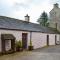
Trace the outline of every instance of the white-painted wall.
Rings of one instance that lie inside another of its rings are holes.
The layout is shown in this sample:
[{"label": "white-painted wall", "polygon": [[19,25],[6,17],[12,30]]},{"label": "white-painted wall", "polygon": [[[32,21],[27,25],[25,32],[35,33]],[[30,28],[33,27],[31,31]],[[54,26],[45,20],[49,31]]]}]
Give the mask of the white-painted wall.
[{"label": "white-painted wall", "polygon": [[60,37],[59,39],[60,35],[57,35],[57,41],[60,41]]},{"label": "white-painted wall", "polygon": [[55,45],[55,34],[49,34],[49,45]]},{"label": "white-painted wall", "polygon": [[32,35],[32,40],[34,48],[34,49],[39,48],[46,46],[47,40],[46,39],[46,35],[48,34],[40,33],[35,32],[37,33],[33,32]]},{"label": "white-painted wall", "polygon": [[56,44],[60,44],[60,35],[57,35],[57,39]]},{"label": "white-painted wall", "polygon": [[[32,37],[31,40],[32,40],[32,44],[34,46],[34,49],[43,47],[47,45],[47,33],[40,33],[40,32],[32,32]],[[22,40],[22,33],[28,33],[28,38],[27,38],[27,48],[29,46],[29,43],[30,43],[30,32],[26,32],[26,31],[15,31],[15,30],[0,30],[0,36],[1,34],[13,34],[16,37],[16,40]],[[49,35],[49,45],[55,45],[55,34],[48,34]],[[1,51],[1,37],[0,37],[0,51]],[[57,36],[58,36],[58,35]],[[58,38],[59,38],[59,37]]]},{"label": "white-painted wall", "polygon": [[0,53],[1,51],[1,34],[0,36]]},{"label": "white-painted wall", "polygon": [[[16,38],[16,40],[22,40],[22,33],[30,33],[28,32],[23,31],[19,31],[7,30],[0,30],[0,34],[13,34]],[[28,35],[29,37],[29,34]]]},{"label": "white-painted wall", "polygon": [[[19,31],[11,30],[0,30],[0,37],[2,33],[3,34],[13,34],[17,41],[18,40],[22,41],[22,33],[28,33],[27,42],[27,47],[28,47],[30,39],[30,32],[23,31]],[[0,52],[1,50],[1,44],[0,45]],[[6,50],[8,50],[7,48]],[[0,38],[1,39],[1,36]],[[1,43],[1,40],[0,41]]]}]

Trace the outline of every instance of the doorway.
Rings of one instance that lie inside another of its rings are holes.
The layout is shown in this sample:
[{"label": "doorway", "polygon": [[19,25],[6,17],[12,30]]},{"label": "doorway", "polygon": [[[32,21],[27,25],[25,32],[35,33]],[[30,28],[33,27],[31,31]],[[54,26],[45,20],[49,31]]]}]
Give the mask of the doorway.
[{"label": "doorway", "polygon": [[10,50],[12,50],[14,53],[15,49],[15,37],[11,34],[1,34],[1,39],[2,47],[1,45],[2,49],[2,53],[4,53]]},{"label": "doorway", "polygon": [[49,46],[49,35],[47,35],[47,46]]},{"label": "doorway", "polygon": [[22,41],[23,49],[27,49],[27,33],[22,33]]}]

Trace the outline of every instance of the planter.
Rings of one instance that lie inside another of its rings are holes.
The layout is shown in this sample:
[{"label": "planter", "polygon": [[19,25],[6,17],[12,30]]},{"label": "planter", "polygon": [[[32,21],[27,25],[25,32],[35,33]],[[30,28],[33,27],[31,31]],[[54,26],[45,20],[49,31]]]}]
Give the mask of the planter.
[{"label": "planter", "polygon": [[11,54],[15,52],[16,51],[10,50],[6,51],[5,50],[5,54]]},{"label": "planter", "polygon": [[0,53],[0,56],[3,55],[1,51]]},{"label": "planter", "polygon": [[33,50],[33,46],[28,46],[28,50],[30,51]]},{"label": "planter", "polygon": [[23,48],[20,48],[20,51],[23,51]]},{"label": "planter", "polygon": [[22,42],[21,41],[17,41],[16,44],[16,51],[19,51],[17,52],[22,51],[23,51],[22,44]]},{"label": "planter", "polygon": [[23,51],[23,48],[18,47],[17,46],[16,51],[20,52],[18,51]]}]

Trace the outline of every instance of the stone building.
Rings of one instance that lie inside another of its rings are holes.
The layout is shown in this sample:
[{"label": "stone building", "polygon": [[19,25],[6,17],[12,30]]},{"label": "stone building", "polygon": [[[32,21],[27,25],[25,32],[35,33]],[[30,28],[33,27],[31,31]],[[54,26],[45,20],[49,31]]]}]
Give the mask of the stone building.
[{"label": "stone building", "polygon": [[49,12],[50,14],[50,18],[49,27],[55,28],[60,31],[60,11],[59,4],[57,2],[55,5],[54,3],[53,9]]}]

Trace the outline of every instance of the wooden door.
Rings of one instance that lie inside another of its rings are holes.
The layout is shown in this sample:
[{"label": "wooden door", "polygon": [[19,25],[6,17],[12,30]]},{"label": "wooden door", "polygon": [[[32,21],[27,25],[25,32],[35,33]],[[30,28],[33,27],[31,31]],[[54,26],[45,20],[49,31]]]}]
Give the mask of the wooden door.
[{"label": "wooden door", "polygon": [[27,33],[22,33],[22,41],[23,49],[26,49],[27,47]]},{"label": "wooden door", "polygon": [[47,35],[47,46],[49,46],[49,35]]}]

